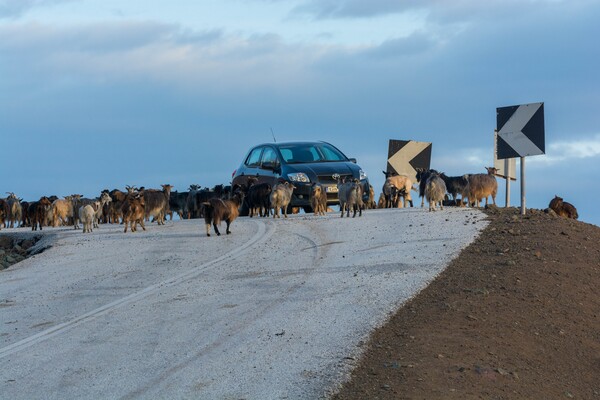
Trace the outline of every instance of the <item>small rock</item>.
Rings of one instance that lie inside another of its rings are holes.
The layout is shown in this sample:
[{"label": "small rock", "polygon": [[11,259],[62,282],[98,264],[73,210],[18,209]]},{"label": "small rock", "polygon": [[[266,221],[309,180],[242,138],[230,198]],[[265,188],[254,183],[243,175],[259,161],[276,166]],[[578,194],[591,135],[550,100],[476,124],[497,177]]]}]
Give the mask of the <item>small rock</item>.
[{"label": "small rock", "polygon": [[12,247],[12,240],[10,237],[6,236],[0,236],[0,248],[7,249],[11,249]]}]

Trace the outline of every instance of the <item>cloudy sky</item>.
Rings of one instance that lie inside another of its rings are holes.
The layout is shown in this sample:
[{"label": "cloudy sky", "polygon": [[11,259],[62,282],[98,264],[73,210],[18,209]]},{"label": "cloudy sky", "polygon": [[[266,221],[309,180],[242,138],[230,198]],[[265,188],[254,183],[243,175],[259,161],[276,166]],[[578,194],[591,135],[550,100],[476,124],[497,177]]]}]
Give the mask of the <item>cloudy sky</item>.
[{"label": "cloudy sky", "polygon": [[[496,107],[537,102],[545,102],[546,155],[527,158],[527,206],[544,209],[556,193],[577,206],[582,221],[600,224],[598,208],[600,163],[600,2],[593,0],[175,0],[171,1],[127,0],[0,0],[0,131],[3,153],[0,163],[0,192],[11,191],[30,201],[44,194],[65,195],[78,192],[91,197],[103,190],[133,185],[156,187],[167,182],[184,191],[192,182],[206,186],[227,182],[250,146],[272,140],[271,128],[278,140],[315,139],[330,141],[351,157],[356,157],[378,191],[382,186],[389,138],[433,142],[432,167],[452,175],[479,172],[492,163]],[[513,185],[512,205],[519,203],[518,183]]]}]

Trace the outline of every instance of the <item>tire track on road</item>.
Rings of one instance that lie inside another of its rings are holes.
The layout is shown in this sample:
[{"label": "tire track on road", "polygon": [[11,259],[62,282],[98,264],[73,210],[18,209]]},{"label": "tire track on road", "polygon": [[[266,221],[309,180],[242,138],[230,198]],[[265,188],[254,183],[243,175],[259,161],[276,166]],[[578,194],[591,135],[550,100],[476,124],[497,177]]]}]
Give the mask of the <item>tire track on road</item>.
[{"label": "tire track on road", "polygon": [[161,282],[154,284],[134,293],[95,309],[71,320],[55,326],[0,349],[0,359],[23,350],[67,331],[70,329],[104,315],[120,307],[137,301],[162,288],[171,287],[196,277],[208,269],[225,260],[230,259],[234,259],[244,254],[251,249],[257,244],[265,241],[273,235],[275,231],[275,225],[271,221],[267,224],[258,220],[252,221],[258,225],[258,231],[254,234],[250,240],[243,245],[225,254],[189,271],[180,274]]}]

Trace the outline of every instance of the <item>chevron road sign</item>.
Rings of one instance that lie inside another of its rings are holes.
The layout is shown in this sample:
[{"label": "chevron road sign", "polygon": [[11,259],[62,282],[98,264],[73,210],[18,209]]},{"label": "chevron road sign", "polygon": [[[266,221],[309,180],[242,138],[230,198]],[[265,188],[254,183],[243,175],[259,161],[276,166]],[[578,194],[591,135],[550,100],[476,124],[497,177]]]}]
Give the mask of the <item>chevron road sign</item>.
[{"label": "chevron road sign", "polygon": [[432,143],[428,142],[422,142],[398,140],[390,140],[389,143],[387,170],[388,174],[394,172],[401,175],[405,175],[414,179],[416,176],[416,168],[430,169]]},{"label": "chevron road sign", "polygon": [[[545,154],[544,102],[497,108],[497,123],[496,146],[497,159],[507,159],[520,157],[521,189],[521,214],[526,215],[525,180],[525,157],[529,156]],[[506,182],[508,187],[509,181]]]},{"label": "chevron road sign", "polygon": [[497,108],[497,158],[500,159],[522,157],[545,154],[544,104],[544,102]]}]

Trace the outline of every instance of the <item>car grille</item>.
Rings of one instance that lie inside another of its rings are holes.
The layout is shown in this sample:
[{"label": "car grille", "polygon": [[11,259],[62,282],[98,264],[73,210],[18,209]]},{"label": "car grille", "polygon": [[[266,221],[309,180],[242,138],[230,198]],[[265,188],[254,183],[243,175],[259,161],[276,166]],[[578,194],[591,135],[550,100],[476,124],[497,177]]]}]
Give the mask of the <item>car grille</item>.
[{"label": "car grille", "polygon": [[[323,184],[336,184],[337,180],[333,178],[332,174],[328,175],[319,175],[318,178],[320,183]],[[352,174],[349,174],[345,175],[339,175],[344,178],[348,181],[352,178]]]}]

